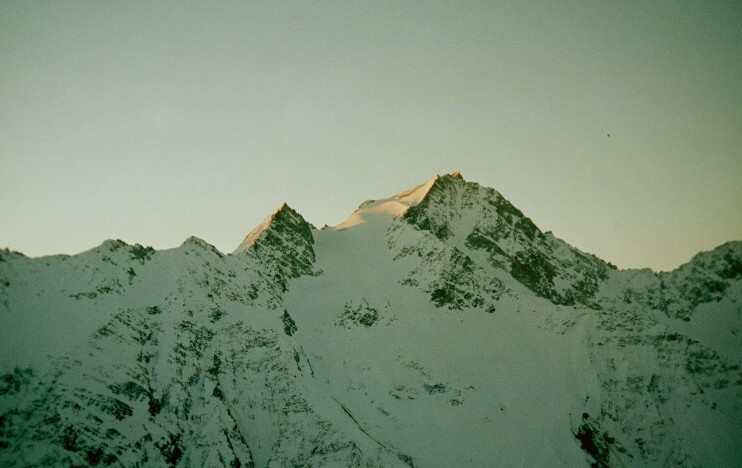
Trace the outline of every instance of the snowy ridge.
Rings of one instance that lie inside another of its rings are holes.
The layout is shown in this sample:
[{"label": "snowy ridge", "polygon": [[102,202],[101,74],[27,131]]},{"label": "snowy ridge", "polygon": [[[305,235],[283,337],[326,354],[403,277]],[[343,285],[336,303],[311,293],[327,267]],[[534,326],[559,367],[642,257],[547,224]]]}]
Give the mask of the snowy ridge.
[{"label": "snowy ridge", "polygon": [[542,231],[495,190],[470,183],[456,173],[440,176],[386,199],[364,203],[347,221],[332,229],[316,230],[285,203],[247,236],[234,253],[227,256],[199,238],[189,238],[178,248],[160,251],[114,239],[79,255],[32,258],[0,249],[0,466],[667,466],[740,466],[742,434],[742,242],[731,242],[699,255],[673,272],[622,271]]},{"label": "snowy ridge", "polygon": [[427,195],[430,190],[441,176],[435,176],[424,183],[405,191],[399,193],[392,197],[379,200],[369,200],[360,205],[358,209],[347,219],[333,228],[335,230],[341,230],[356,226],[371,221],[376,217],[387,218],[395,218],[403,215],[410,207],[418,205]]}]

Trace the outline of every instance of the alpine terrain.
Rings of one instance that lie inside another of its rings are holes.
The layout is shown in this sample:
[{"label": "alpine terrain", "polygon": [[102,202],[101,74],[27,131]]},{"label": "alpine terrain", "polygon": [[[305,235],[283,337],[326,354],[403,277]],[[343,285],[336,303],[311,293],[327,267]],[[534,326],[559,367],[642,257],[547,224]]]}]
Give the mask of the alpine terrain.
[{"label": "alpine terrain", "polygon": [[675,271],[621,270],[544,232],[497,191],[466,181],[457,173],[437,177],[387,199],[366,201],[341,225],[317,229],[284,203],[228,254],[193,236],[177,248],[159,251],[113,239],[79,255],[30,258],[7,249],[0,251],[0,466],[392,466],[427,467],[483,466],[742,466],[742,241],[730,242],[696,256]]}]

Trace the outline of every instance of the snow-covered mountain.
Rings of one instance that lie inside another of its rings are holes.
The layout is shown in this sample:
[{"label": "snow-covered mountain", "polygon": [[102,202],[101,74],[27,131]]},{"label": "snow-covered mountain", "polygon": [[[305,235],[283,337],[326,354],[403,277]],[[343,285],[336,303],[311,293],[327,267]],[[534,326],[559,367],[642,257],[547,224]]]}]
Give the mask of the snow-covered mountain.
[{"label": "snow-covered mountain", "polygon": [[0,465],[5,466],[597,466],[742,466],[742,242],[731,242],[697,256],[674,272],[623,271],[544,232],[495,190],[465,181],[458,173],[437,177],[388,199],[367,201],[340,226],[318,230],[285,203],[251,232],[232,254],[227,255],[192,236],[178,248],[162,251],[112,240],[79,255],[30,258],[8,250],[0,251]]}]

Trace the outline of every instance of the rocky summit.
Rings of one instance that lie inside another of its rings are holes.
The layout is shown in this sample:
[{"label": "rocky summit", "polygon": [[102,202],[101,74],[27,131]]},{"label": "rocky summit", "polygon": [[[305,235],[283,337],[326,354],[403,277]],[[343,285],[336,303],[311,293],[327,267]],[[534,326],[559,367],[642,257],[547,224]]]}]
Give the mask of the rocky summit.
[{"label": "rocky summit", "polygon": [[79,255],[30,258],[7,249],[0,251],[0,466],[398,466],[421,467],[480,466],[742,466],[742,241],[730,242],[695,257],[674,271],[622,270],[543,231],[497,191],[468,181],[457,173],[436,177],[387,199],[366,201],[341,225],[317,229],[285,203],[249,234],[230,255],[193,236],[179,247],[162,251],[113,239]]}]

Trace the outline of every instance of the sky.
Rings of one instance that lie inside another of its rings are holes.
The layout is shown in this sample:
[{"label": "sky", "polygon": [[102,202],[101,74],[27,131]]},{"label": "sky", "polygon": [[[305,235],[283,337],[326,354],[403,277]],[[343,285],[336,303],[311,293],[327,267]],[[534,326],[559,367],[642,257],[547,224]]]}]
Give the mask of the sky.
[{"label": "sky", "polygon": [[339,224],[364,200],[388,197],[437,175],[459,170],[467,180],[497,189],[541,228],[622,268],[674,269],[697,253],[742,236],[742,3],[734,1],[405,2],[148,2],[37,2],[0,0],[0,245],[33,256],[82,252],[112,237],[161,249],[176,247],[192,234],[229,253],[247,233],[284,200],[316,226]]}]

